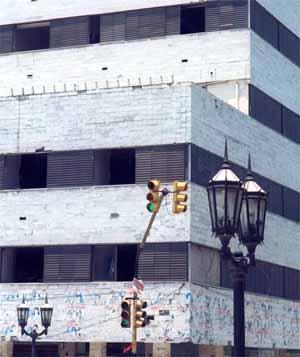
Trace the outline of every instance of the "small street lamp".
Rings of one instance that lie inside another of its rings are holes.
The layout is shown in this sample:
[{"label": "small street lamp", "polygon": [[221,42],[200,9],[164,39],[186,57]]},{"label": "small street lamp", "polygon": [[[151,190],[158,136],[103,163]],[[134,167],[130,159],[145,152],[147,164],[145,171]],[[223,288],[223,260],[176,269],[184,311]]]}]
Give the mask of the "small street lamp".
[{"label": "small street lamp", "polygon": [[[257,245],[263,243],[267,201],[267,194],[255,181],[251,172],[251,162],[249,154],[248,167],[248,172],[244,183],[238,178],[232,170],[228,161],[227,144],[225,142],[225,150],[224,161],[220,169],[217,173],[209,182],[207,189],[211,220],[213,234],[219,238],[222,244],[221,255],[223,259],[231,261],[231,270],[233,282],[234,308],[234,356],[245,357],[245,319],[244,302],[245,280],[247,271],[249,266],[255,266],[255,252]],[[247,248],[248,253],[245,257],[242,252],[232,252],[229,246],[230,241],[233,236],[238,236],[240,243]]]},{"label": "small street lamp", "polygon": [[47,294],[45,300],[45,304],[40,308],[41,320],[42,325],[44,328],[43,332],[37,333],[37,328],[35,325],[31,332],[28,332],[25,328],[27,324],[29,315],[29,307],[25,303],[25,297],[23,296],[22,304],[17,307],[18,324],[21,328],[21,333],[31,337],[32,341],[32,357],[36,357],[36,339],[44,334],[47,335],[49,326],[50,327],[52,318],[53,308],[49,306],[48,301]]}]

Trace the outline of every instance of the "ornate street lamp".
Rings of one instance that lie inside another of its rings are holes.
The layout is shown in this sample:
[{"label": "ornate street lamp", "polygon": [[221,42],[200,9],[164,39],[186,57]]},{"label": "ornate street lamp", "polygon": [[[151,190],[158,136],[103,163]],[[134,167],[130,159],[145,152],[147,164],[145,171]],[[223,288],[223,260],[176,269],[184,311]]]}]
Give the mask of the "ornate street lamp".
[{"label": "ornate street lamp", "polygon": [[210,180],[207,188],[212,228],[213,234],[220,238],[222,245],[222,253],[226,255],[228,252],[228,244],[233,236],[238,233],[239,227],[239,219],[243,194],[244,189],[243,189],[241,181],[232,170],[228,161],[227,144],[225,142],[225,151],[223,164],[215,176]]},{"label": "ornate street lamp", "polygon": [[37,332],[36,325],[29,333],[25,328],[27,324],[28,320],[29,312],[29,307],[25,303],[25,297],[23,296],[22,304],[17,307],[18,324],[21,328],[21,333],[31,337],[32,341],[32,357],[36,357],[36,339],[44,334],[47,335],[51,322],[53,312],[53,308],[49,306],[48,301],[47,295],[46,294],[45,303],[40,309],[42,327],[43,325],[44,329],[39,333]]},{"label": "ornate street lamp", "polygon": [[[234,356],[245,357],[245,323],[244,300],[245,281],[247,270],[250,265],[255,265],[255,252],[257,245],[262,243],[263,239],[266,213],[267,199],[267,194],[255,181],[251,172],[251,162],[249,154],[248,169],[248,173],[243,184],[237,176],[233,172],[228,162],[227,143],[225,143],[225,150],[224,161],[218,173],[210,180],[207,188],[212,228],[213,234],[219,238],[222,244],[221,253],[222,258],[230,261],[233,283],[234,313]],[[236,235],[239,237],[240,242],[247,248],[248,253],[245,257],[242,252],[232,252],[229,246],[230,239]]]},{"label": "ornate street lamp", "polygon": [[251,159],[249,153],[248,166],[248,172],[243,185],[244,192],[241,211],[240,220],[239,239],[242,244],[247,247],[248,252],[248,256],[252,265],[255,265],[255,251],[257,246],[263,242],[267,201],[267,194],[254,180],[251,170]]}]

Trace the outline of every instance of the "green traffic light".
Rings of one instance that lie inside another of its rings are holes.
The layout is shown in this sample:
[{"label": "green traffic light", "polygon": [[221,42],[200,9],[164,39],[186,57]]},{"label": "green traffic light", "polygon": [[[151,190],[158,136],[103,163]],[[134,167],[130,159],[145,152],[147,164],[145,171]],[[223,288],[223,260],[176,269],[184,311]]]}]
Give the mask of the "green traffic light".
[{"label": "green traffic light", "polygon": [[122,327],[126,328],[129,327],[129,321],[127,320],[122,320],[121,324],[121,328]]},{"label": "green traffic light", "polygon": [[152,203],[147,204],[147,208],[149,212],[153,213],[155,209],[155,204],[151,202]]}]

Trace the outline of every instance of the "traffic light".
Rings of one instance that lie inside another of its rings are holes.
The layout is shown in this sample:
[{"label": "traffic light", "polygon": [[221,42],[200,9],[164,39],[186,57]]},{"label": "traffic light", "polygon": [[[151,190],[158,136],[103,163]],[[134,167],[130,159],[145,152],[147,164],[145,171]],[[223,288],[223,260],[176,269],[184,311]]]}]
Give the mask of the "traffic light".
[{"label": "traffic light", "polygon": [[126,328],[130,328],[131,326],[131,300],[127,299],[124,299],[121,304],[122,311],[121,312],[121,319],[122,317],[121,323],[121,327]]},{"label": "traffic light", "polygon": [[148,322],[147,318],[147,314],[145,310],[142,309],[145,309],[147,307],[147,303],[146,302],[139,299],[137,299],[135,303],[135,327],[137,328],[144,327],[146,326]]},{"label": "traffic light", "polygon": [[187,191],[188,187],[188,183],[186,182],[174,181],[173,184],[173,213],[177,214],[179,213],[186,212],[188,206],[184,203],[188,200],[188,195],[181,192]]},{"label": "traffic light", "polygon": [[158,180],[150,180],[148,183],[148,187],[150,191],[147,195],[146,197],[148,201],[151,201],[147,204],[147,208],[150,213],[158,212],[160,204],[159,191],[160,185],[160,181]]}]

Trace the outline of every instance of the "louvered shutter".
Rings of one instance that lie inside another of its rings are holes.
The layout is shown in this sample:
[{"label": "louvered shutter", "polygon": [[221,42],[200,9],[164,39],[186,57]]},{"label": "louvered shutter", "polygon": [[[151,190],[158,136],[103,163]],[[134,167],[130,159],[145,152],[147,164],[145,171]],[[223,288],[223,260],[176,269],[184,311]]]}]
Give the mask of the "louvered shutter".
[{"label": "louvered shutter", "polygon": [[180,16],[181,10],[180,6],[172,6],[170,7],[166,7],[165,10],[165,16],[166,20],[165,27],[165,34],[168,35],[175,35],[180,34]]},{"label": "louvered shutter", "polygon": [[276,214],[283,215],[283,199],[282,186],[279,184],[273,181],[255,173],[254,172],[254,176],[258,183],[268,194],[268,196],[267,209],[272,212]]},{"label": "louvered shutter", "polygon": [[282,117],[283,135],[294,141],[298,143],[300,143],[300,116],[283,106],[282,113]]},{"label": "louvered shutter", "polygon": [[[59,357],[58,348],[58,344],[47,344],[43,343],[41,344],[37,344],[36,347],[36,355],[39,357]],[[31,344],[27,344],[15,342],[13,344],[13,356],[16,357],[31,357],[32,355],[32,348]]]},{"label": "louvered shutter", "polygon": [[137,11],[130,11],[126,13],[126,35],[126,40],[135,40],[140,38],[139,33],[139,12]]},{"label": "louvered shutter", "polygon": [[222,162],[222,158],[221,158],[216,155],[193,144],[191,146],[191,181],[198,184],[206,186],[209,181],[218,170]]},{"label": "louvered shutter", "polygon": [[140,256],[139,263],[139,278],[144,280],[159,281],[164,280],[187,281],[188,277],[188,243],[147,243],[144,248]]},{"label": "louvered shutter", "polygon": [[207,3],[205,14],[205,31],[207,32],[216,31],[220,31],[220,13],[219,8],[220,6],[219,1],[211,1]]},{"label": "louvered shutter", "polygon": [[283,216],[287,218],[295,221],[299,221],[300,214],[299,211],[300,204],[299,197],[299,193],[296,191],[286,187],[283,187]]},{"label": "louvered shutter", "polygon": [[139,13],[139,34],[140,38],[149,38],[153,37],[164,36],[165,34],[165,8],[152,8],[154,9],[149,9],[141,10]]},{"label": "louvered shutter", "polygon": [[71,46],[84,45],[89,43],[89,19],[87,15],[83,17],[69,18],[54,20],[50,21],[50,48]]},{"label": "louvered shutter", "polygon": [[251,8],[250,23],[251,23],[250,27],[261,37],[276,48],[279,46],[278,33],[279,24],[275,17],[274,17],[262,6],[255,0],[250,0]]},{"label": "louvered shutter", "polygon": [[300,39],[293,33],[290,30],[280,23],[279,24],[279,51],[296,64],[299,65],[299,53]]},{"label": "louvered shutter", "polygon": [[0,189],[5,189],[5,184],[4,180],[5,176],[5,155],[0,155]]},{"label": "louvered shutter", "polygon": [[136,183],[144,183],[151,179],[156,178],[163,182],[169,182],[175,180],[186,180],[186,152],[185,145],[172,145],[168,146],[163,146],[143,148],[136,148]]},{"label": "louvered shutter", "polygon": [[44,247],[44,282],[70,282],[91,281],[91,246],[57,246],[53,247]]},{"label": "louvered shutter", "polygon": [[125,40],[125,29],[126,13],[122,12],[124,13],[109,14],[105,15],[101,15],[100,20],[100,42],[104,42],[123,41]]},{"label": "louvered shutter", "polygon": [[284,297],[288,299],[295,299],[300,300],[300,271],[292,268],[285,267],[284,270]]},{"label": "louvered shutter", "polygon": [[263,124],[276,131],[280,133],[282,132],[282,122],[281,105],[276,101],[254,86],[249,84],[249,114],[254,118]]},{"label": "louvered shutter", "polygon": [[55,152],[48,153],[47,181],[47,187],[81,186],[86,185],[94,185],[94,152],[90,150],[90,151]]},{"label": "louvered shutter", "polygon": [[216,1],[212,0],[208,2],[206,9],[206,31],[219,31],[231,29],[244,28],[248,28],[248,0],[226,0]]},{"label": "louvered shutter", "polygon": [[0,26],[0,53],[12,52],[13,50],[13,46],[14,36],[15,26],[13,25],[3,25],[5,26]]}]

